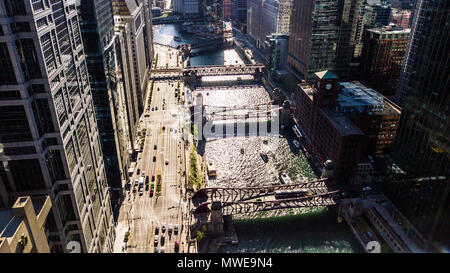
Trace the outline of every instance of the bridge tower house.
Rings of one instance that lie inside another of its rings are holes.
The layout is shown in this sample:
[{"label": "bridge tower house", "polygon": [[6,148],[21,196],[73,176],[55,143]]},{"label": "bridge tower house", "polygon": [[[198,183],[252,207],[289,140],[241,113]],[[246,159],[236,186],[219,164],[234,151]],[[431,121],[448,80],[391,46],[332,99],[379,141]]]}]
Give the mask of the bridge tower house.
[{"label": "bridge tower house", "polygon": [[332,160],[329,160],[325,161],[322,173],[321,178],[333,178],[334,174],[334,169],[335,165],[333,161]]}]

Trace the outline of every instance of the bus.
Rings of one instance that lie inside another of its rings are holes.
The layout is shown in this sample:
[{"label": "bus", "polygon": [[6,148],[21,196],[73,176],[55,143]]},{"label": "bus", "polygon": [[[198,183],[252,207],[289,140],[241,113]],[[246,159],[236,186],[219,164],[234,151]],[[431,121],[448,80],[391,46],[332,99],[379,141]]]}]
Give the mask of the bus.
[{"label": "bus", "polygon": [[208,176],[215,177],[217,176],[216,169],[213,163],[211,162],[209,162],[207,166],[207,168]]}]

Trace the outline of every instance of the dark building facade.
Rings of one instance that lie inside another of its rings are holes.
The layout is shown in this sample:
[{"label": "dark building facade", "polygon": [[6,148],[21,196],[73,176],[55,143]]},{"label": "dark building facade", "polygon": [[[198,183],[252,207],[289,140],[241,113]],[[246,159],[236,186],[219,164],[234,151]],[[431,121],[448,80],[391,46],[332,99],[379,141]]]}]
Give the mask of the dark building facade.
[{"label": "dark building facade", "polygon": [[402,184],[401,179],[391,179],[386,182],[385,190],[387,195],[403,213],[423,234],[431,245],[432,243],[446,247],[450,247],[450,202],[449,193],[450,183],[449,179],[450,163],[450,128],[449,124],[450,110],[449,92],[450,64],[450,49],[449,45],[450,29],[449,21],[450,7],[450,2],[445,0],[417,0],[411,36],[396,96],[397,101],[402,105],[403,111],[392,155],[395,164],[397,164],[407,177],[413,178]]},{"label": "dark building facade", "polygon": [[[89,79],[93,97],[95,113],[97,119],[108,184],[113,189],[121,189],[121,179],[127,179],[120,174],[126,175],[127,171],[122,170],[118,154],[115,132],[118,129],[114,127],[114,111],[110,102],[113,98],[113,95],[116,91],[116,80],[113,73],[116,69],[114,43],[114,25],[112,5],[111,0],[80,0],[77,7],[80,18],[80,24],[86,56]],[[116,190],[111,193],[117,193],[110,197],[113,202],[120,198],[121,190]],[[115,195],[119,192],[119,196]]]},{"label": "dark building facade", "polygon": [[389,25],[392,13],[392,10],[390,5],[387,1],[383,1],[379,4],[373,5],[374,10],[375,14],[374,27],[378,27],[385,26]]},{"label": "dark building facade", "polygon": [[315,79],[314,72],[328,70],[335,71],[344,81],[350,78],[350,64],[353,54],[355,43],[355,34],[357,23],[360,1],[356,0],[306,0],[304,1],[293,1],[293,8],[291,16],[291,22],[288,59],[288,65],[290,70],[298,79],[305,79],[311,82]]},{"label": "dark building facade", "polygon": [[231,0],[232,4],[232,8],[231,6],[232,12],[232,17],[234,20],[243,24],[245,24],[247,19],[247,0]]},{"label": "dark building facade", "polygon": [[406,50],[410,31],[410,29],[395,28],[389,27],[383,27],[381,28],[369,29],[365,30],[363,37],[363,46],[360,61],[360,68],[363,75],[363,80],[373,88],[382,94],[388,97],[393,97],[395,93],[397,86],[402,64]]}]

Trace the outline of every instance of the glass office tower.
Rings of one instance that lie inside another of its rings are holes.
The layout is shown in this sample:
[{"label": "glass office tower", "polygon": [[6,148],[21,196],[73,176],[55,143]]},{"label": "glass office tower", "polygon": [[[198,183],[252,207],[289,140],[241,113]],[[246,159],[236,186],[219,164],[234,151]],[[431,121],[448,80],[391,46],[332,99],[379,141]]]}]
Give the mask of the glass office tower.
[{"label": "glass office tower", "polygon": [[52,206],[45,228],[52,252],[66,252],[69,241],[79,241],[82,252],[111,252],[115,236],[114,225],[98,129],[87,71],[87,67],[80,29],[75,0],[1,0],[0,5],[0,145],[0,206],[9,207],[18,196],[29,195],[47,195],[51,198]]},{"label": "glass office tower", "polygon": [[114,207],[117,203],[121,196],[122,179],[127,180],[127,157],[121,159],[119,152],[121,149],[115,134],[116,131],[114,119],[115,119],[114,102],[117,85],[114,71],[116,71],[114,34],[114,25],[112,3],[110,0],[79,0],[77,4],[78,13],[80,17],[81,34],[83,38],[90,85],[93,98],[95,113],[97,120],[108,183],[112,190],[111,198]]},{"label": "glass office tower", "polygon": [[357,0],[305,0],[303,1],[293,1],[293,8],[291,16],[291,23],[288,56],[288,63],[289,69],[297,78],[313,81],[315,78],[314,73],[319,71],[328,70],[335,72],[343,80],[350,80],[350,64],[353,54],[355,43],[355,34],[357,27],[359,6],[361,1]]},{"label": "glass office tower", "polygon": [[397,133],[392,155],[394,163],[398,165],[409,179],[403,183],[401,179],[391,179],[386,183],[385,192],[396,205],[427,238],[429,243],[434,243],[446,247],[450,247],[450,204],[449,191],[450,183],[449,178],[450,166],[449,162],[450,152],[450,129],[449,124],[450,114],[449,87],[450,69],[450,49],[449,45],[450,29],[449,21],[450,7],[450,1],[444,0],[418,0],[409,43],[396,96],[398,101],[403,107],[402,115]]}]

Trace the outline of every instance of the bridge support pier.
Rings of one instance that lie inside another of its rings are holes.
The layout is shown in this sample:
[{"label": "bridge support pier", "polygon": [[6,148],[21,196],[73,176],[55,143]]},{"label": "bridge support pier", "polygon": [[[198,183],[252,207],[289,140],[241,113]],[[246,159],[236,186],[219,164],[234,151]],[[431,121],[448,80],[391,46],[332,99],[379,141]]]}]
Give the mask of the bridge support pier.
[{"label": "bridge support pier", "polygon": [[210,219],[211,223],[210,228],[210,232],[215,236],[219,237],[224,235],[224,223],[223,219],[222,206],[220,201],[216,201],[212,203],[211,210],[211,214]]}]

